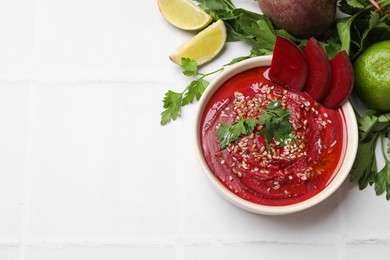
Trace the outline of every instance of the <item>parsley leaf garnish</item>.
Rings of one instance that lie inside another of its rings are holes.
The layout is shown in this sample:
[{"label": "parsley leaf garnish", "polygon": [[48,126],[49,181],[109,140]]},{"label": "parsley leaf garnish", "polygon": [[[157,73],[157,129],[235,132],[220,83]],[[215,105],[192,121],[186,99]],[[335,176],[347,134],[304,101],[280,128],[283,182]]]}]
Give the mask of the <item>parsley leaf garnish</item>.
[{"label": "parsley leaf garnish", "polygon": [[283,110],[282,104],[279,102],[273,102],[275,101],[269,103],[267,107],[263,112],[258,122],[264,127],[259,131],[259,134],[264,134],[267,141],[269,144],[272,140],[273,137],[277,143],[284,148],[286,139],[293,139],[293,135],[294,129],[292,125],[289,121],[290,116],[292,112],[288,109]]},{"label": "parsley leaf garnish", "polygon": [[227,147],[230,142],[233,142],[237,140],[242,136],[248,135],[249,134],[253,132],[257,124],[257,120],[250,118],[244,118],[246,119],[241,119],[232,124],[221,124],[221,125],[217,132],[217,136],[220,143],[220,148],[223,149]]},{"label": "parsley leaf garnish", "polygon": [[223,149],[227,147],[229,143],[236,141],[241,137],[253,133],[257,125],[261,125],[264,127],[257,134],[264,134],[267,141],[267,144],[271,142],[273,137],[280,146],[285,147],[285,140],[290,139],[294,139],[293,136],[294,129],[289,120],[291,112],[288,108],[284,110],[280,102],[270,102],[258,120],[250,118],[241,119],[232,124],[221,124],[220,128],[218,129],[217,136],[220,143],[220,148]]}]

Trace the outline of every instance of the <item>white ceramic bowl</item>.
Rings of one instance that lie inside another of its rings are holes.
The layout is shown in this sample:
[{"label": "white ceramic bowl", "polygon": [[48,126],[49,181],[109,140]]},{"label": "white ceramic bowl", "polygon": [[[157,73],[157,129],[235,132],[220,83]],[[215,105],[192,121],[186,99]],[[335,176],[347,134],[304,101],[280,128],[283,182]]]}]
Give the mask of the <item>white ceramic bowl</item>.
[{"label": "white ceramic bowl", "polygon": [[314,196],[304,201],[295,204],[284,206],[267,206],[254,203],[241,198],[236,195],[225,187],[214,175],[209,168],[203,155],[202,150],[200,134],[202,117],[206,106],[216,90],[222,86],[224,82],[237,74],[253,68],[264,66],[269,66],[271,63],[272,56],[262,56],[245,60],[229,67],[219,74],[208,87],[200,100],[195,118],[194,131],[194,143],[197,156],[203,171],[214,187],[225,199],[237,206],[245,210],[259,214],[270,215],[281,215],[301,211],[317,204],[324,200],[337,190],[347,177],[352,167],[356,155],[358,144],[358,132],[355,114],[350,102],[345,102],[341,108],[344,114],[346,123],[346,131],[347,141],[345,155],[341,165],[334,179],[320,192]]}]

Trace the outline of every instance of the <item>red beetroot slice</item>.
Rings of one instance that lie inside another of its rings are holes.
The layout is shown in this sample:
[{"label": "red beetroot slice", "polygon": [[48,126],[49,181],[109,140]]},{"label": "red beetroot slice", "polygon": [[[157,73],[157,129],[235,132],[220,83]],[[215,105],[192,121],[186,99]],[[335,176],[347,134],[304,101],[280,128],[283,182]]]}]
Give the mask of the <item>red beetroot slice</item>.
[{"label": "red beetroot slice", "polygon": [[303,88],[307,77],[308,71],[307,65],[304,54],[298,46],[293,42],[283,37],[277,36],[274,48],[274,51],[269,72],[269,78],[273,81],[281,85],[296,91],[301,91]]},{"label": "red beetroot slice", "polygon": [[304,91],[315,100],[319,101],[323,99],[327,93],[332,79],[332,68],[326,53],[319,42],[315,38],[311,37],[303,51],[308,65],[308,74],[304,88]]},{"label": "red beetroot slice", "polygon": [[347,53],[345,51],[341,51],[330,61],[332,69],[332,80],[327,94],[325,98],[321,102],[323,106],[330,108],[338,108],[347,100],[351,93],[354,85],[354,74],[353,67]]}]

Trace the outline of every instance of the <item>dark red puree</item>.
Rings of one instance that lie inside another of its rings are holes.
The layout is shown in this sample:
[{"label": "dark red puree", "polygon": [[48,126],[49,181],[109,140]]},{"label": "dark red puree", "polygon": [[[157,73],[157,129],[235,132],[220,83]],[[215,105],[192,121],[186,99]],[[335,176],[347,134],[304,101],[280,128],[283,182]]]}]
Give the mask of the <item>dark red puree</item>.
[{"label": "dark red puree", "polygon": [[[304,93],[289,90],[265,79],[263,75],[267,67],[262,67],[249,70],[239,74],[230,79],[213,95],[206,108],[203,116],[201,134],[203,154],[210,169],[222,184],[238,196],[246,200],[263,205],[274,205],[279,206],[297,203],[314,196],[322,190],[332,181],[342,159],[346,142],[344,117],[341,110],[334,110],[323,107]],[[236,141],[229,144],[225,149],[221,149],[217,136],[217,131],[222,123],[232,124],[242,118],[249,118],[259,119],[262,113],[262,109],[266,109],[269,102],[277,102],[291,111],[290,122],[294,129],[293,137],[286,139],[283,147],[273,139],[267,146],[265,136],[258,134],[256,129],[252,134],[241,137]]]}]

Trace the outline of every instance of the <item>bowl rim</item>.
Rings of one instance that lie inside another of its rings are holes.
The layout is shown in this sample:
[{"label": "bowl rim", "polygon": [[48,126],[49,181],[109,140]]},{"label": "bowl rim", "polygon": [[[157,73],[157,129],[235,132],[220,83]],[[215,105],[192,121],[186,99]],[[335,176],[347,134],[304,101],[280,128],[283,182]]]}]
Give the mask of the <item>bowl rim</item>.
[{"label": "bowl rim", "polygon": [[200,100],[196,111],[193,129],[193,138],[196,155],[203,172],[220,195],[233,204],[245,210],[255,213],[265,215],[281,215],[288,214],[304,210],[314,206],[326,199],[337,190],[348,176],[354,162],[356,156],[358,145],[358,130],[356,118],[354,110],[351,104],[348,100],[340,108],[343,112],[346,125],[346,131],[347,143],[344,157],[340,167],[337,173],[330,183],[320,192],[307,200],[294,204],[282,206],[270,206],[258,204],[244,199],[238,196],[226,188],[214,175],[209,168],[203,155],[200,139],[201,120],[206,106],[210,99],[223,83],[233,76],[250,69],[258,67],[267,66],[271,65],[272,55],[250,58],[232,65],[217,75],[204,92]]}]

